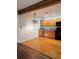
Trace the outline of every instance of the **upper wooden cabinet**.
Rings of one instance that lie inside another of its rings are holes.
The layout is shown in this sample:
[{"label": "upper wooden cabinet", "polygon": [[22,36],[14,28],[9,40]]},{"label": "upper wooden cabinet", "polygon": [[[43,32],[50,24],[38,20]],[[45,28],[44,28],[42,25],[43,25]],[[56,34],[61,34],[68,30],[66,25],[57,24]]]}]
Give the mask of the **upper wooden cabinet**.
[{"label": "upper wooden cabinet", "polygon": [[43,26],[49,26],[57,24],[55,23],[62,20],[59,19],[61,18],[55,18],[53,19],[45,20],[41,20],[40,24]]}]

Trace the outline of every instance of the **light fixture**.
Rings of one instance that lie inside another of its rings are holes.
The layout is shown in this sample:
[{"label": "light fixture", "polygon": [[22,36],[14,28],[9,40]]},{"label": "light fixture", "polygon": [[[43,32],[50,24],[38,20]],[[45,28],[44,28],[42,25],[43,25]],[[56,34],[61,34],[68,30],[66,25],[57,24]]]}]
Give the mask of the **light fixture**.
[{"label": "light fixture", "polygon": [[45,12],[44,18],[48,18],[48,17],[47,13],[49,12]]},{"label": "light fixture", "polygon": [[38,23],[38,20],[36,16],[36,13],[34,13],[33,20],[31,21],[35,24]]},{"label": "light fixture", "polygon": [[48,15],[47,16],[48,12],[45,12],[45,14],[43,18],[43,19],[48,20],[50,20],[52,17]]}]

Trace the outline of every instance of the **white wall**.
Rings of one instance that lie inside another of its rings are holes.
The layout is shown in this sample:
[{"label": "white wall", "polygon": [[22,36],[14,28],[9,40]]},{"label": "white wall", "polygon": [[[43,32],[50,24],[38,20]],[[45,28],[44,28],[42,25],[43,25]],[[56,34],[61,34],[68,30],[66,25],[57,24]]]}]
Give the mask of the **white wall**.
[{"label": "white wall", "polygon": [[[19,18],[18,19],[19,19],[19,27],[21,26],[23,26],[22,30],[21,28],[19,28],[19,34],[18,34],[18,42],[21,42],[25,40],[29,40],[30,39],[38,36],[38,29],[39,29],[40,25],[39,23],[35,25],[33,25],[32,20],[33,20],[33,15],[35,12],[37,17],[43,17],[45,15],[45,12],[48,12],[48,14],[50,17],[52,15],[60,17],[61,16],[61,4],[60,3],[49,7],[48,7],[34,11],[33,11],[19,15],[18,15]],[[38,19],[39,20],[39,19]],[[31,28],[30,27],[31,27]],[[32,28],[33,27],[33,28]],[[30,29],[29,29],[30,28]]]}]

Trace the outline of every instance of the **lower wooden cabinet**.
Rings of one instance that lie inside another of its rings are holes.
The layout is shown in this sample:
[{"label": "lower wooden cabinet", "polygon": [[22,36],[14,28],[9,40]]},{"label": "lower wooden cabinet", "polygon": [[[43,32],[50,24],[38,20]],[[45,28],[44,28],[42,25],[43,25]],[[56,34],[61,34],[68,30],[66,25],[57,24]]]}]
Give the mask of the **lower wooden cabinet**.
[{"label": "lower wooden cabinet", "polygon": [[39,35],[40,37],[44,37],[55,38],[55,31],[50,30],[49,29],[46,33],[45,30],[39,30]]},{"label": "lower wooden cabinet", "polygon": [[39,30],[39,35],[40,37],[44,37],[44,35],[45,31],[43,30]]},{"label": "lower wooden cabinet", "polygon": [[51,38],[55,38],[55,31],[49,30],[48,31],[48,37]]}]

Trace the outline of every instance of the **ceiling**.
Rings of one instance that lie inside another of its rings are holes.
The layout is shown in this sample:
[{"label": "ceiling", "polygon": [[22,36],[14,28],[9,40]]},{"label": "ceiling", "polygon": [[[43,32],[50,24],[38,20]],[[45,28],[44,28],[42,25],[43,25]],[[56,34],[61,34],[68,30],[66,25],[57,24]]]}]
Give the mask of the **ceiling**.
[{"label": "ceiling", "polygon": [[43,0],[17,0],[17,10],[20,10],[24,8],[28,7],[41,1]]}]

